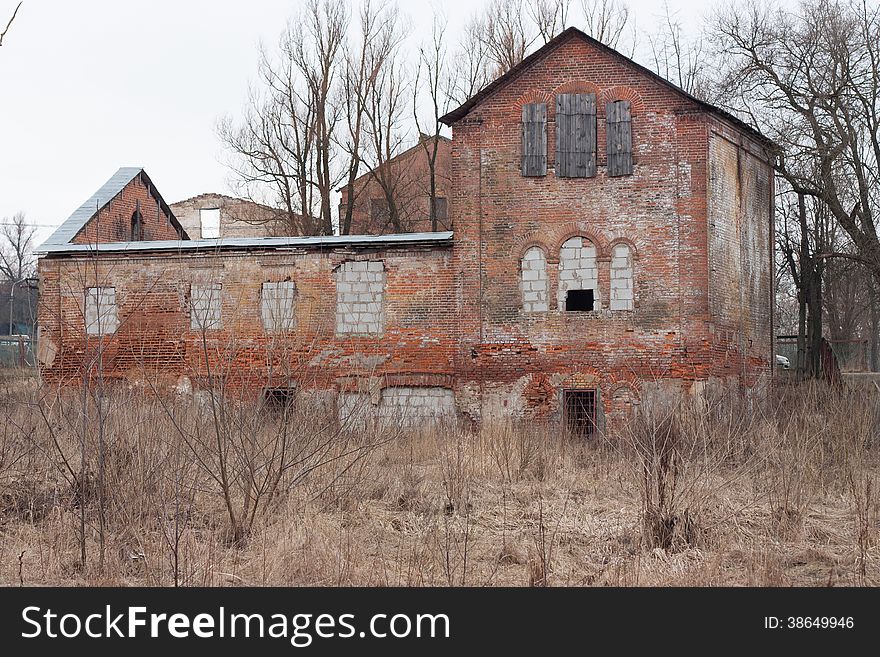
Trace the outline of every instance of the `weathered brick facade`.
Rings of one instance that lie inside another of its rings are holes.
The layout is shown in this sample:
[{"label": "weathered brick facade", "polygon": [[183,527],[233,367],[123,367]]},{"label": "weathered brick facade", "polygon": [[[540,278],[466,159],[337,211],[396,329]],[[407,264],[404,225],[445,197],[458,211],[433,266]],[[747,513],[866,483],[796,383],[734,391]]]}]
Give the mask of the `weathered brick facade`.
[{"label": "weathered brick facade", "polygon": [[[230,242],[222,247],[108,245],[97,253],[56,243],[41,260],[41,369],[48,380],[77,382],[94,368],[97,343],[104,377],[139,379],[148,374],[182,387],[203,385],[210,374],[248,390],[295,387],[324,393],[348,413],[359,398],[383,409],[411,403],[416,410],[448,411],[452,399],[458,413],[475,419],[502,414],[539,418],[560,418],[568,391],[585,391],[596,400],[595,422],[611,427],[637,403],[712,388],[759,394],[769,382],[772,361],[773,179],[768,142],[737,120],[689,96],[576,30],[568,30],[445,119],[453,128],[450,205],[455,232],[381,237],[285,238]],[[554,96],[565,93],[596,94],[596,176],[570,179],[556,175]],[[604,112],[607,102],[628,100],[632,119],[632,174],[608,177]],[[546,103],[547,174],[527,177],[521,172],[523,104]],[[86,339],[83,317],[84,289],[114,287],[120,324],[112,335]],[[192,326],[190,286],[220,283],[219,326],[203,333]],[[275,290],[287,280],[295,292],[289,331],[265,330],[266,282]]]}]

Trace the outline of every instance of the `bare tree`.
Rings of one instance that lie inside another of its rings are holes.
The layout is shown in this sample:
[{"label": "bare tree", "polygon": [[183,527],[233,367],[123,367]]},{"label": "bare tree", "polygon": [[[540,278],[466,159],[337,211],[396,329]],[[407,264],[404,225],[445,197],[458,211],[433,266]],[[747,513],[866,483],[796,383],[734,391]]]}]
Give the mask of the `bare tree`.
[{"label": "bare tree", "polygon": [[453,60],[453,67],[456,73],[452,80],[448,94],[451,101],[457,104],[462,104],[491,82],[493,78],[493,68],[489,50],[482,35],[482,25],[477,21],[472,20],[466,24],[458,47]]},{"label": "bare tree", "polygon": [[613,48],[617,48],[629,23],[629,8],[619,0],[581,0],[581,5],[584,18],[584,31],[597,40]]},{"label": "bare tree", "polygon": [[4,30],[0,34],[0,46],[4,45],[3,44],[3,40],[16,17],[17,14],[23,2],[19,2],[16,6]]},{"label": "bare tree", "polygon": [[5,218],[0,229],[0,275],[10,281],[19,281],[35,275],[36,271],[36,263],[33,252],[36,227],[27,222],[24,212],[18,212],[11,218]]},{"label": "bare tree", "polygon": [[405,232],[405,219],[412,209],[407,206],[413,200],[410,194],[403,191],[410,183],[410,172],[394,159],[403,152],[403,145],[407,139],[407,127],[404,116],[409,89],[403,53],[401,49],[403,30],[399,15],[395,12],[393,20],[388,23],[387,30],[388,46],[381,66],[376,69],[374,76],[367,88],[364,106],[364,144],[362,150],[362,161],[369,169],[370,177],[382,191],[384,206],[383,211],[384,217],[374,216],[374,220],[381,221],[395,232]]},{"label": "bare tree", "polygon": [[536,27],[540,39],[545,44],[565,29],[568,23],[570,4],[570,0],[536,0],[526,4],[526,11]]},{"label": "bare tree", "polygon": [[[437,165],[441,136],[441,127],[440,118],[448,111],[450,77],[448,69],[447,52],[445,45],[446,19],[435,13],[432,23],[431,40],[429,44],[420,46],[419,59],[414,87],[413,100],[413,115],[419,134],[430,138],[420,138],[420,143],[424,149],[428,167],[428,207],[431,230],[438,231],[437,186]],[[423,128],[419,115],[419,100],[423,97],[431,110],[430,121],[430,132]]]},{"label": "bare tree", "polygon": [[218,124],[218,135],[232,154],[230,166],[241,194],[253,200],[266,193],[272,205],[280,208],[291,229],[303,234],[333,234],[333,224],[330,200],[338,175],[334,159],[335,132],[339,118],[337,103],[338,70],[348,22],[345,5],[327,0],[309,0],[302,13],[290,22],[280,41],[279,56],[275,59],[263,49],[260,61],[260,90],[251,90],[244,120],[238,125],[227,117]]},{"label": "bare tree", "polygon": [[492,0],[483,13],[473,18],[468,29],[482,42],[487,54],[493,79],[502,75],[521,62],[525,57],[535,37],[530,34],[526,11],[522,0]]},{"label": "bare tree", "polygon": [[649,45],[652,67],[657,74],[672,82],[688,93],[698,98],[709,101],[711,94],[711,87],[707,72],[706,61],[707,55],[702,38],[688,39],[684,32],[676,13],[671,11],[668,3],[664,2],[664,14],[658,21],[657,28],[645,34]]},{"label": "bare tree", "polygon": [[378,9],[370,0],[366,0],[360,8],[360,41],[356,49],[349,49],[345,58],[343,81],[343,102],[347,131],[338,141],[347,158],[347,166],[344,173],[348,202],[339,217],[339,228],[341,235],[350,233],[354,203],[358,191],[355,187],[362,161],[362,141],[364,137],[364,123],[369,91],[376,82],[382,69],[395,46],[398,38],[397,32],[398,14],[396,8]]},{"label": "bare tree", "polygon": [[753,3],[737,6],[715,17],[716,45],[727,53],[721,89],[726,103],[782,146],[777,170],[795,193],[819,200],[851,240],[856,253],[829,252],[817,254],[820,258],[843,257],[863,262],[880,281],[880,250],[876,222],[880,206],[880,20],[880,9],[854,0],[806,0],[795,13]]}]

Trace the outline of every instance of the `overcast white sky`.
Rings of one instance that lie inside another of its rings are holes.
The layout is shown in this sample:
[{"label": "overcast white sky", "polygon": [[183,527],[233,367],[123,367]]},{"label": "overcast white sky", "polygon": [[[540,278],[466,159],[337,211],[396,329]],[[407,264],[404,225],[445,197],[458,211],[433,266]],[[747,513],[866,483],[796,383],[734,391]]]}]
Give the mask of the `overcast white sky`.
[{"label": "overcast white sky", "polygon": [[[229,193],[228,172],[221,162],[223,153],[214,131],[217,119],[224,114],[238,115],[255,72],[258,41],[273,44],[300,2],[293,0],[25,0],[0,50],[0,221],[20,210],[39,228],[38,243],[100,187],[121,166],[144,166],[168,203],[208,191]],[[450,47],[456,42],[463,22],[484,2],[480,0],[437,0],[449,19]],[[430,30],[432,5],[427,2],[402,0],[398,5],[410,16],[414,39]],[[659,0],[630,0],[629,5],[641,28],[646,30],[663,10]],[[696,27],[706,5],[670,0],[669,5],[689,27]],[[1,31],[18,0],[0,0]]]}]

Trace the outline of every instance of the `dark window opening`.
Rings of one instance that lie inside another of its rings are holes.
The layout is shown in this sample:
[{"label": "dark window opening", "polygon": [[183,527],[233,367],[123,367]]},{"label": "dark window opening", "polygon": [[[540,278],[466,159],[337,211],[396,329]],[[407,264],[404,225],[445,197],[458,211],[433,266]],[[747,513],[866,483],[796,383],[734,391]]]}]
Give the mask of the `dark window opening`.
[{"label": "dark window opening", "polygon": [[591,288],[586,290],[568,290],[566,296],[565,311],[594,311],[594,292]]},{"label": "dark window opening", "polygon": [[275,413],[282,414],[292,406],[295,396],[295,388],[266,388],[263,393],[263,402],[267,409]]},{"label": "dark window opening", "polygon": [[131,241],[142,241],[144,238],[143,218],[138,208],[136,209],[131,218],[131,232],[130,237]]},{"label": "dark window opening", "polygon": [[565,424],[570,434],[585,437],[594,434],[597,430],[597,397],[596,390],[565,390],[563,394],[563,403]]}]

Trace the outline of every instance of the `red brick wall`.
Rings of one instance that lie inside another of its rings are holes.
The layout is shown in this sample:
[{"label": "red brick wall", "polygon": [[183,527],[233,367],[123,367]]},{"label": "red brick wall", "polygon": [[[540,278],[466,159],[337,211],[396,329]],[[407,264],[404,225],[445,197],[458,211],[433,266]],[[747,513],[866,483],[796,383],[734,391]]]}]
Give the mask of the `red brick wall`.
[{"label": "red brick wall", "polygon": [[[455,344],[455,295],[449,247],[387,249],[249,253],[225,252],[222,256],[193,254],[107,255],[98,260],[83,258],[43,258],[39,264],[42,294],[40,310],[42,372],[49,381],[78,384],[85,375],[97,375],[97,350],[103,349],[102,372],[106,379],[157,377],[173,385],[185,376],[197,384],[209,371],[234,387],[287,386],[291,381],[308,388],[356,388],[360,382],[381,379],[388,385],[450,385]],[[385,330],[381,336],[366,337],[336,336],[335,268],[346,260],[383,260],[385,268]],[[260,314],[260,295],[262,282],[292,280],[296,283],[295,330],[286,334],[264,332]],[[116,287],[120,328],[102,340],[85,334],[82,307],[84,289],[95,285]],[[222,328],[206,332],[206,346],[199,331],[191,330],[188,299],[191,283],[222,282]]]},{"label": "red brick wall", "polygon": [[140,175],[130,183],[84,226],[71,242],[78,244],[127,242],[131,240],[131,222],[135,209],[139,206],[143,221],[144,240],[178,240],[177,231],[171,223],[170,218],[161,208],[156,198],[150,192]]},{"label": "red brick wall", "polygon": [[[400,207],[403,232],[431,232],[429,200],[430,182],[429,155],[434,145],[430,142],[425,145],[418,144],[387,164],[393,172],[392,177],[397,180],[395,197]],[[361,176],[355,183],[355,195],[350,234],[384,234],[394,232],[390,225],[374,220],[371,214],[371,199],[385,200],[385,193],[382,187],[370,173]],[[436,196],[445,198],[448,206],[447,219],[439,221],[437,230],[451,230],[452,205],[451,192],[451,142],[441,138],[438,142],[437,158],[435,164],[435,178]],[[340,220],[343,219],[348,202],[348,191],[346,186],[342,191],[340,206]]]},{"label": "red brick wall", "polygon": [[[458,351],[459,401],[475,413],[506,408],[522,414],[549,415],[556,413],[562,388],[599,385],[605,415],[617,413],[616,401],[639,394],[644,382],[659,380],[673,388],[694,389],[693,382],[739,383],[744,368],[769,372],[766,348],[743,354],[735,344],[736,356],[719,361],[709,309],[708,230],[707,219],[708,149],[710,124],[717,123],[691,101],[619,59],[572,36],[485,99],[453,127],[454,265],[462,280],[461,343]],[[554,169],[555,93],[596,92],[598,103],[597,176],[584,179],[557,179]],[[601,311],[572,315],[556,309],[559,247],[574,234],[592,239],[598,250]],[[606,174],[605,103],[622,98],[632,102],[634,175],[610,178]],[[521,105],[532,102],[547,102],[548,174],[528,179],[520,175]],[[519,288],[519,260],[527,248],[537,245],[544,249],[548,260],[550,311],[524,315]],[[635,255],[635,299],[633,311],[608,311],[610,250],[620,240],[632,245]],[[771,302],[765,282],[744,292],[753,295],[747,302],[764,313]],[[743,252],[754,259],[753,270],[766,277],[771,270],[765,251]],[[762,215],[753,217],[770,231],[770,204]],[[753,325],[753,333],[770,335],[764,320]]]}]

